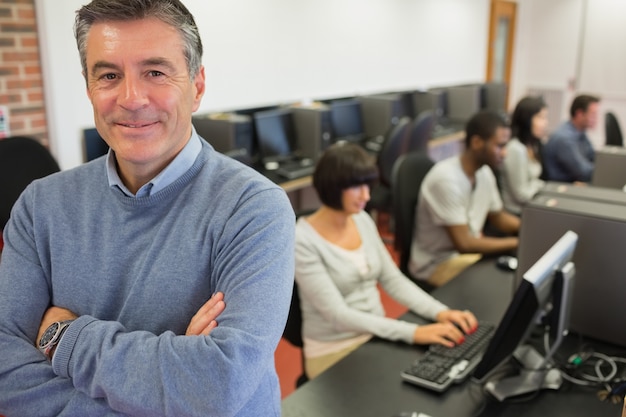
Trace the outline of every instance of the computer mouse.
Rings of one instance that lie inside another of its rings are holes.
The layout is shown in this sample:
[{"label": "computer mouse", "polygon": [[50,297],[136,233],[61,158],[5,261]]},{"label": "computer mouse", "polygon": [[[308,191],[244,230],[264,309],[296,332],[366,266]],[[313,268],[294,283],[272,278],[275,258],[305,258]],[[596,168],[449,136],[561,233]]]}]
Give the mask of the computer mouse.
[{"label": "computer mouse", "polygon": [[279,163],[275,161],[269,161],[271,162],[266,162],[264,165],[265,170],[270,171],[275,170],[279,168]]},{"label": "computer mouse", "polygon": [[516,257],[508,255],[503,255],[499,257],[498,257],[496,261],[496,266],[506,271],[515,271],[517,268],[518,264],[518,260]]}]

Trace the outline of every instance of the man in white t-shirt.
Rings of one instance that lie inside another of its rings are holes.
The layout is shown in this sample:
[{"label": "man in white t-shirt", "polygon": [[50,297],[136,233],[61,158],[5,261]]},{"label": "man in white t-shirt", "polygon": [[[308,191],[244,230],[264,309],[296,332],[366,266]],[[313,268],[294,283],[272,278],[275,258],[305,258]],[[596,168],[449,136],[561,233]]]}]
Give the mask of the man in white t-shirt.
[{"label": "man in white t-shirt", "polygon": [[489,111],[482,111],[471,117],[466,126],[466,148],[460,155],[438,162],[425,177],[419,192],[409,269],[412,276],[435,286],[441,285],[455,276],[466,267],[477,261],[481,255],[509,251],[517,248],[518,238],[513,236],[501,237],[484,236],[482,232],[486,221],[505,234],[517,234],[520,223],[519,218],[504,211],[493,170],[497,169],[505,155],[505,146],[510,136],[510,129],[505,121],[499,114]]}]

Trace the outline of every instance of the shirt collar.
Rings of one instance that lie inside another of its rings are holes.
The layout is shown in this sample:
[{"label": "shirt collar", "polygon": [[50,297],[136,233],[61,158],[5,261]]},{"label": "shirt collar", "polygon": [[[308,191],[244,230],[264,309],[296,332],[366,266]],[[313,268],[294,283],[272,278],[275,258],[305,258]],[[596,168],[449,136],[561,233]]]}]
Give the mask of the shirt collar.
[{"label": "shirt collar", "polygon": [[114,151],[110,149],[106,157],[106,167],[109,186],[118,188],[126,195],[130,197],[144,197],[149,196],[163,189],[172,183],[185,173],[193,164],[200,152],[202,147],[201,140],[193,127],[190,139],[182,150],[178,154],[171,163],[150,181],[144,185],[134,194],[124,185],[117,171]]}]

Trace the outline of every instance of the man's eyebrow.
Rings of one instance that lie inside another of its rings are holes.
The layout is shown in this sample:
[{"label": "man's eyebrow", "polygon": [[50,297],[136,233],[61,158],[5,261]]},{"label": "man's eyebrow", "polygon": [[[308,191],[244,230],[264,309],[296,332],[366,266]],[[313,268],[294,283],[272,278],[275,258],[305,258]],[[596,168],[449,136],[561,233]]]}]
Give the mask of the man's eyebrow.
[{"label": "man's eyebrow", "polygon": [[104,69],[117,70],[118,66],[112,63],[105,61],[97,61],[93,66],[91,69],[91,74],[94,75],[99,71]]},{"label": "man's eyebrow", "polygon": [[[156,66],[163,66],[173,70],[174,66],[171,61],[165,58],[156,57],[154,58],[150,58],[143,60],[140,64],[145,67]],[[119,66],[110,62],[106,61],[97,61],[93,66],[91,70],[92,75],[101,70],[118,70],[121,68]]]},{"label": "man's eyebrow", "polygon": [[142,61],[141,64],[143,66],[164,66],[170,68],[174,68],[174,66],[170,60],[166,58],[156,57],[152,58],[150,58]]}]

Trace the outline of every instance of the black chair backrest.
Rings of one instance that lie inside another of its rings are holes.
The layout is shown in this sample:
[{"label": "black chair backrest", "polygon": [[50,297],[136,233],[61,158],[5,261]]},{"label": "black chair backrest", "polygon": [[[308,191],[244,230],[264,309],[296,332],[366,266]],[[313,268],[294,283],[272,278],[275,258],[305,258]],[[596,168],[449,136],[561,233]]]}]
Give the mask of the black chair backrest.
[{"label": "black chair backrest", "polygon": [[58,164],[47,148],[33,138],[27,137],[15,136],[0,140],[0,229],[4,228],[9,218],[11,210],[15,202],[24,189],[35,179],[43,177],[60,170]]},{"label": "black chair backrest", "polygon": [[411,119],[408,117],[402,117],[399,121],[391,130],[386,138],[378,155],[377,160],[379,170],[380,182],[386,186],[390,186],[393,166],[399,156],[407,152],[411,130]]},{"label": "black chair backrest", "polygon": [[394,237],[394,245],[400,256],[400,270],[408,276],[408,263],[412,238],[414,229],[415,213],[419,191],[424,178],[434,163],[425,152],[412,152],[404,155],[399,158],[394,166],[393,173],[392,195],[393,205],[393,215],[395,220]]},{"label": "black chair backrest", "polygon": [[621,130],[619,123],[615,114],[609,111],[610,112],[605,113],[605,127],[606,145],[617,146],[623,146],[623,138]]},{"label": "black chair backrest", "polygon": [[300,301],[297,286],[298,285],[294,282],[290,307],[287,322],[283,334],[284,338],[295,347],[303,347],[302,330],[302,318],[300,306]]},{"label": "black chair backrest", "polygon": [[425,110],[420,113],[413,122],[412,127],[410,140],[407,152],[426,152],[427,150],[428,141],[432,138],[433,131],[435,124],[435,120],[434,113],[430,110]]}]

